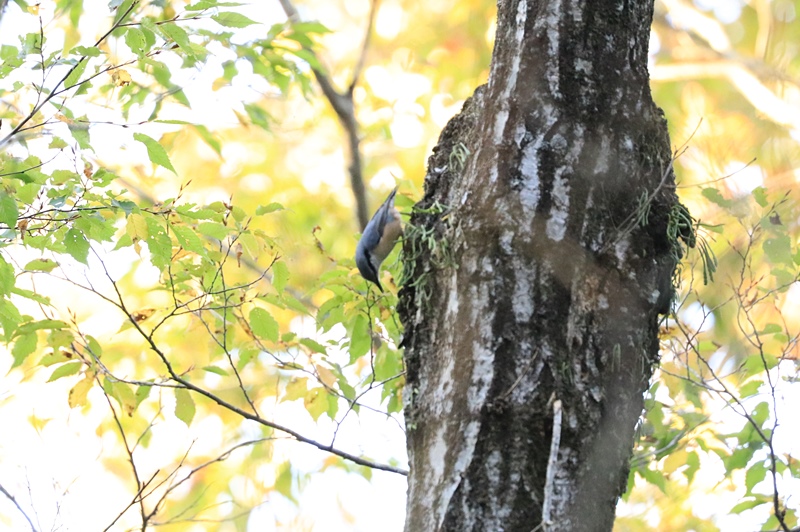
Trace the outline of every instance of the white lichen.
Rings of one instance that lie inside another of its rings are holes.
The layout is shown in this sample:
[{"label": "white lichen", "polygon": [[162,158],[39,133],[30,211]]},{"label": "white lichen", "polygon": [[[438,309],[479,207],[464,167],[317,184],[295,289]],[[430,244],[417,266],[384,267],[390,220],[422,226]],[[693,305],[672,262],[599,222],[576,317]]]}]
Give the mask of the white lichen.
[{"label": "white lichen", "polygon": [[513,243],[514,232],[510,230],[504,230],[501,234],[499,240],[500,249],[507,255],[511,255],[513,252],[512,241]]},{"label": "white lichen", "polygon": [[528,224],[532,221],[541,196],[537,154],[539,146],[535,143],[531,143],[524,148],[519,167],[521,175],[523,179],[519,197],[524,214],[526,218],[525,223]]},{"label": "white lichen", "polygon": [[560,45],[559,24],[562,18],[561,13],[562,8],[561,1],[557,0],[546,3],[547,13],[545,20],[547,27],[546,33],[548,42],[547,46],[548,50],[547,56],[546,76],[550,90],[552,94],[558,94],[560,90],[559,85],[559,60],[561,56],[559,52]]},{"label": "white lichen", "polygon": [[552,240],[557,242],[562,240],[566,232],[570,197],[570,189],[568,181],[564,177],[565,168],[563,167],[556,170],[551,195],[553,203],[550,212],[550,217],[547,222],[546,227],[546,234]]},{"label": "white lichen", "polygon": [[528,322],[533,314],[534,309],[532,288],[530,283],[530,279],[535,277],[535,266],[528,268],[518,264],[516,270],[513,300],[512,306],[516,323],[523,323]]},{"label": "white lichen", "polygon": [[498,146],[502,141],[505,127],[509,114],[508,108],[504,104],[504,108],[497,112],[495,117],[493,137],[494,143]]}]

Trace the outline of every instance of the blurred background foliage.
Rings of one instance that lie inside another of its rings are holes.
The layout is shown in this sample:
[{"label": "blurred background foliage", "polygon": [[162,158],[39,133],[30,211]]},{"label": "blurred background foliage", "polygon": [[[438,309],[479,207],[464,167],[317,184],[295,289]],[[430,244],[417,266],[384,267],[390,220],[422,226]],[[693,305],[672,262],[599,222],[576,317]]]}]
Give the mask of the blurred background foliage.
[{"label": "blurred background foliage", "polygon": [[[359,68],[373,4],[368,0],[310,0],[294,5],[303,24],[287,24],[282,2],[46,1],[11,0],[0,18],[0,152],[3,300],[20,312],[0,307],[9,353],[3,357],[0,404],[7,429],[0,441],[0,523],[18,530],[28,526],[23,510],[38,529],[127,529],[145,522],[171,530],[401,530],[406,482],[401,475],[362,466],[291,439],[197,394],[170,377],[148,337],[174,366],[176,376],[235,406],[350,454],[404,469],[401,334],[393,309],[401,267],[392,255],[382,278],[387,294],[368,293],[351,260],[359,230],[349,178],[345,133],[311,69],[324,73],[342,93],[357,74],[353,95],[370,213],[397,183],[401,211],[421,196],[426,159],[445,123],[488,75],[494,31],[495,2],[484,0],[389,1],[377,4],[369,43]],[[664,321],[662,363],[648,396],[626,496],[620,505],[615,530],[770,530],[797,526],[800,425],[791,407],[798,402],[798,209],[794,184],[800,175],[799,0],[658,0],[649,58],[653,95],[669,120],[680,196],[698,223],[701,245],[685,254],[674,315]],[[119,290],[125,310],[96,297],[97,292],[113,299]]]}]

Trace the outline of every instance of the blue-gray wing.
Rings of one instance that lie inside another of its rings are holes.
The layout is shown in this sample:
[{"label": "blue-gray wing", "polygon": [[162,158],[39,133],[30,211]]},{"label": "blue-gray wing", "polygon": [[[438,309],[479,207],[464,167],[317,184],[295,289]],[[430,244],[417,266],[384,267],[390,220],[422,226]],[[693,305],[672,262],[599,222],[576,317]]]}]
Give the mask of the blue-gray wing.
[{"label": "blue-gray wing", "polygon": [[[375,222],[377,231],[375,232],[378,236],[378,241],[381,235],[383,235],[385,227],[390,217],[390,213],[394,203],[394,199],[398,188],[394,188],[390,193],[379,209],[378,209],[370,222],[371,223]],[[373,243],[377,246],[377,240]]]}]

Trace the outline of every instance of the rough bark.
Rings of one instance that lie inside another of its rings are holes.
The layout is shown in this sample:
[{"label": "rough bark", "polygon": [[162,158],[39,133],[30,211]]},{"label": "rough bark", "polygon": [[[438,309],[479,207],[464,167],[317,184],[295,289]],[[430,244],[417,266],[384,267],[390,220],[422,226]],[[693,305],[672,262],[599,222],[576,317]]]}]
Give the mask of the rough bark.
[{"label": "rough bark", "polygon": [[[671,279],[680,247],[666,236],[671,211],[679,207],[674,191],[670,146],[665,120],[651,98],[646,64],[653,0],[509,0],[499,2],[496,41],[488,85],[479,89],[443,131],[429,163],[425,192],[405,236],[406,284],[401,292],[400,315],[404,323],[407,371],[406,408],[410,465],[406,531],[533,531],[596,531],[612,529],[616,502],[625,488],[634,432],[658,352],[658,316],[669,308]],[[558,449],[550,466],[555,404],[561,405]]]}]

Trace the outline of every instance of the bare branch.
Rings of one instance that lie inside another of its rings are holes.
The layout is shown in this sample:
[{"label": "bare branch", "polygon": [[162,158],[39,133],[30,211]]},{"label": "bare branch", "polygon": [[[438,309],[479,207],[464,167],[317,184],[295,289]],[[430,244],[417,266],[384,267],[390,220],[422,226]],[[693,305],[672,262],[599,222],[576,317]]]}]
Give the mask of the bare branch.
[{"label": "bare branch", "polygon": [[94,293],[122,311],[136,330],[162,362],[173,381],[185,388],[205,397],[223,408],[237,414],[241,417],[289,435],[298,441],[313,446],[322,451],[330,453],[363,466],[408,476],[408,470],[387,464],[377,462],[355,455],[305,436],[290,428],[266,419],[240,408],[209,391],[194,384],[177,373],[164,352],[155,341],[152,334],[146,332],[127,307],[117,284],[108,271],[104,262],[101,259],[100,263],[116,294],[116,300],[94,290]]},{"label": "bare branch", "polygon": [[[25,518],[29,524],[32,532],[38,532],[31,519],[27,514],[22,508],[15,498],[10,492],[6,490],[2,484],[0,484],[0,492],[7,497]],[[0,8],[0,12],[3,10]]]},{"label": "bare branch", "polygon": [[[377,4],[375,0],[371,8],[367,32],[359,61],[354,72],[354,76],[347,91],[341,92],[336,90],[327,74],[320,70],[312,67],[315,77],[324,95],[337,115],[347,137],[347,142],[350,158],[349,170],[352,190],[356,201],[358,222],[362,231],[369,221],[369,212],[366,199],[366,192],[363,176],[363,165],[361,159],[358,134],[358,125],[355,115],[355,107],[353,97],[353,90],[363,66]],[[282,7],[290,23],[294,24],[302,21],[291,0],[279,0]],[[307,52],[316,56],[315,51],[304,47]]]}]

